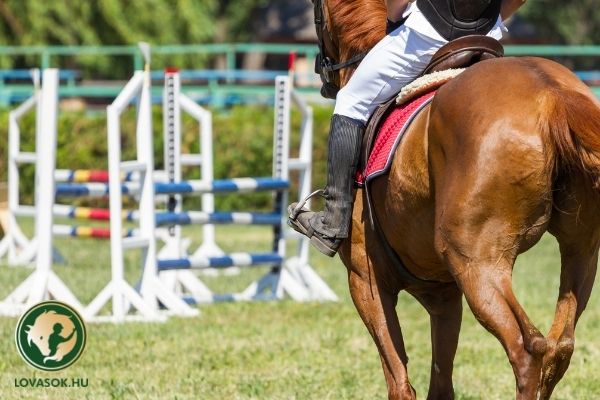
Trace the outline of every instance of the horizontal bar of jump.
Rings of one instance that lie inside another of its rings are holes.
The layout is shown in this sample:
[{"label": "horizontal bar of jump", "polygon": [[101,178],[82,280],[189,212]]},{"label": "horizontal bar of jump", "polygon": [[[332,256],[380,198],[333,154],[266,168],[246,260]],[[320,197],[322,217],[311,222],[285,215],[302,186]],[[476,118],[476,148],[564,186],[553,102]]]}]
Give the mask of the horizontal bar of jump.
[{"label": "horizontal bar of jump", "polygon": [[289,181],[275,178],[236,178],[229,180],[215,180],[211,182],[195,181],[168,183],[159,183],[155,184],[155,190],[156,194],[202,193],[220,193],[245,192],[283,190],[289,188]]},{"label": "horizontal bar of jump", "polygon": [[[216,180],[208,182],[198,180],[172,183],[154,183],[155,194],[191,194],[249,192],[262,191],[272,191],[285,190],[290,186],[287,180],[276,178],[237,178],[229,180]],[[104,197],[109,195],[109,185],[102,183],[72,184],[66,184],[62,183],[56,185],[56,197],[81,197],[85,196],[94,197]],[[134,195],[139,194],[140,186],[139,182],[126,182],[121,185],[122,194],[127,195]]]},{"label": "horizontal bar of jump", "polygon": [[283,257],[277,253],[232,253],[224,256],[206,257],[198,257],[178,259],[168,259],[158,260],[157,268],[159,271],[183,269],[208,268],[224,268],[237,266],[239,267],[261,265],[279,265],[283,263]]},{"label": "horizontal bar of jump", "polygon": [[[109,185],[105,183],[82,183],[76,184],[60,183],[56,185],[56,197],[105,197],[109,195]],[[121,185],[122,194],[136,194],[131,192],[133,188],[133,192],[139,192],[139,183],[133,182],[128,185]]]},{"label": "horizontal bar of jump", "polygon": [[[109,175],[107,170],[56,170],[54,174],[55,180],[56,182],[65,183],[109,183]],[[139,180],[139,173],[131,172],[121,174],[121,180],[128,182]]]},{"label": "horizontal bar of jump", "polygon": [[[110,210],[107,208],[93,208],[72,206],[59,204],[55,204],[53,207],[53,216],[58,217],[73,219],[89,220],[110,221]],[[34,206],[30,206],[20,205],[14,212],[15,216],[20,217],[36,217],[36,210]],[[137,211],[122,211],[122,219],[129,221],[138,221]]]},{"label": "horizontal bar of jump", "polygon": [[[93,208],[64,205],[54,205],[53,210],[54,216],[74,219],[93,220],[110,221],[110,210],[107,208]],[[137,221],[139,218],[136,211],[122,211],[122,219],[129,221]]]},{"label": "horizontal bar of jump", "polygon": [[182,154],[180,157],[180,164],[183,166],[200,166],[203,164],[202,161],[202,155],[200,154]]},{"label": "horizontal bar of jump", "polygon": [[123,238],[122,243],[122,247],[125,251],[125,249],[130,249],[145,248],[149,247],[149,239],[145,237],[141,237],[137,235],[133,236]]},{"label": "horizontal bar of jump", "polygon": [[233,302],[249,300],[258,300],[269,301],[277,299],[276,294],[268,293],[262,294],[258,294],[254,295],[250,298],[246,295],[242,293],[212,293],[209,295],[201,296],[187,295],[181,296],[181,299],[189,305],[193,305],[213,303],[228,302]]},{"label": "horizontal bar of jump", "polygon": [[19,152],[12,160],[18,164],[35,164],[37,161],[37,157],[36,153],[32,152]]},{"label": "horizontal bar of jump", "polygon": [[[157,212],[155,221],[157,226],[182,225],[223,224],[248,225],[280,225],[282,217],[281,214],[273,213],[233,212],[218,212],[208,213],[199,211],[179,212]],[[107,208],[96,208],[80,207],[57,204],[53,206],[53,213],[55,217],[59,217],[72,219],[106,221],[110,221],[110,210]],[[35,217],[36,213],[34,206],[21,206],[13,213],[20,217]],[[139,221],[139,211],[124,210],[122,213],[122,219],[130,222]]]},{"label": "horizontal bar of jump", "polygon": [[147,169],[147,164],[145,163],[134,160],[130,161],[125,161],[121,162],[120,167],[122,173],[139,172],[145,172]]},{"label": "horizontal bar of jump", "polygon": [[[110,238],[110,228],[94,227],[77,226],[59,225],[53,225],[52,230],[53,234],[57,236],[64,236],[85,238],[108,239]],[[123,237],[132,237],[138,234],[137,229],[128,229],[123,231]]]},{"label": "horizontal bar of jump", "polygon": [[305,170],[311,165],[310,162],[305,161],[298,159],[290,159],[288,162],[288,169],[291,170]]},{"label": "horizontal bar of jump", "polygon": [[179,213],[165,212],[156,214],[156,226],[178,225],[225,224],[248,225],[277,225],[281,224],[282,218],[282,214],[272,213],[231,212],[216,212],[212,213],[198,212],[187,212]]}]

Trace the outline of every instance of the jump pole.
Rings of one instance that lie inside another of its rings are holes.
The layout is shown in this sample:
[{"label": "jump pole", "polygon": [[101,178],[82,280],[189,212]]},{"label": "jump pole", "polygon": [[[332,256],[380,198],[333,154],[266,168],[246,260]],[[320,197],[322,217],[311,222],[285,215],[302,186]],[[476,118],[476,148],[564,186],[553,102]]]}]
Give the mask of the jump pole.
[{"label": "jump pole", "polygon": [[[293,170],[299,172],[298,193],[298,199],[304,199],[309,195],[311,186],[313,122],[313,111],[293,88],[293,71],[294,57],[290,56],[290,68],[291,73],[287,76],[278,76],[275,81],[274,155],[273,164],[274,176],[282,179],[289,180],[289,172]],[[294,238],[298,240],[296,255],[287,258],[278,272],[276,267],[269,273],[242,293],[242,298],[252,297],[268,286],[276,288],[278,298],[282,298],[285,290],[296,300],[303,301],[315,300],[320,301],[338,301],[337,296],[319,276],[309,264],[309,240],[288,228],[284,221],[287,220],[286,208],[289,201],[287,191],[275,201],[280,203],[279,209],[282,215],[282,223],[278,230],[276,248],[285,257],[286,240]],[[293,105],[301,112],[300,142],[298,156],[293,158],[290,153],[291,122],[290,118]]]},{"label": "jump pole", "polygon": [[43,71],[42,91],[38,102],[39,112],[39,121],[44,120],[43,126],[38,122],[36,132],[36,144],[47,143],[49,146],[36,146],[37,165],[36,172],[36,189],[35,200],[36,204],[35,237],[45,240],[35,240],[36,246],[35,271],[13,291],[0,305],[0,312],[4,315],[18,315],[34,304],[47,299],[54,299],[65,302],[81,312],[84,308],[71,291],[52,270],[52,241],[53,213],[49,212],[54,201],[55,187],[53,173],[56,163],[56,149],[55,145],[57,135],[58,87],[59,81],[57,69],[47,69]]}]

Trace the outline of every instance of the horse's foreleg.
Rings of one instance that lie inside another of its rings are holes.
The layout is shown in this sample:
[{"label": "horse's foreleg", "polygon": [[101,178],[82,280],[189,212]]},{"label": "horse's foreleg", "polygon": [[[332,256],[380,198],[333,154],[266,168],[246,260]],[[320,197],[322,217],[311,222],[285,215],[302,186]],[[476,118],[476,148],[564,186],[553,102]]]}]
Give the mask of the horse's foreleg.
[{"label": "horse's foreleg", "polygon": [[434,293],[417,293],[413,295],[426,309],[430,315],[432,343],[432,357],[430,383],[427,400],[454,399],[454,392],[452,378],[454,360],[458,343],[462,317],[462,293],[455,284]]},{"label": "horse's foreleg", "polygon": [[416,399],[416,394],[408,379],[407,368],[408,359],[404,345],[399,321],[395,309],[397,301],[397,294],[392,294],[387,292],[377,284],[373,276],[362,277],[350,270],[349,275],[349,284],[351,296],[359,314],[374,340],[379,352],[388,389],[388,399]]}]

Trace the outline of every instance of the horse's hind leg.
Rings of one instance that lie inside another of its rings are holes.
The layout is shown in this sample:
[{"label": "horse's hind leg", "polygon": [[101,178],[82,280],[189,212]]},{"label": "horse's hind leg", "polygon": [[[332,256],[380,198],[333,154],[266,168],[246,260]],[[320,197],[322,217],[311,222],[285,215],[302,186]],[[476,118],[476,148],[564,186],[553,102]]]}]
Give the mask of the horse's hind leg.
[{"label": "horse's hind leg", "polygon": [[[468,259],[462,259],[462,255],[458,255],[455,248],[448,247],[444,253],[448,264],[453,271],[471,309],[478,321],[500,341],[504,348],[514,371],[517,387],[517,399],[524,400],[530,400],[535,399],[541,374],[542,358],[546,349],[545,340],[529,319],[519,304],[512,291],[511,272],[514,260],[510,258],[499,258],[497,262],[492,261],[492,257],[476,257]],[[471,240],[477,240],[474,236]]]},{"label": "horse's hind leg", "polygon": [[432,347],[432,357],[429,389],[427,400],[454,399],[454,393],[452,377],[454,360],[458,343],[462,314],[462,293],[454,283],[447,287],[434,290],[433,293],[411,293],[426,309],[430,315]]},{"label": "horse's hind leg", "polygon": [[557,197],[557,210],[553,215],[550,227],[551,233],[555,235],[559,243],[562,265],[559,292],[554,321],[548,335],[548,353],[544,356],[543,367],[543,376],[540,393],[540,399],[548,399],[557,384],[567,370],[574,350],[575,326],[589,299],[595,278],[598,260],[598,252],[600,241],[600,219],[597,214],[598,206],[597,197],[590,193],[572,188],[564,193],[571,193],[571,196]]},{"label": "horse's hind leg", "polygon": [[[512,365],[516,381],[516,397],[520,400],[535,399],[541,376],[542,359],[546,349],[546,342],[543,336],[530,320],[516,298],[512,289],[512,270],[517,254],[537,242],[545,230],[550,216],[549,177],[544,176],[542,154],[536,148],[510,146],[511,142],[498,139],[480,146],[494,155],[464,149],[464,154],[478,154],[483,160],[469,159],[446,154],[446,161],[441,165],[434,164],[436,175],[436,222],[435,242],[438,253],[462,290],[471,309],[478,321],[501,342]],[[489,159],[506,161],[489,167]]]}]

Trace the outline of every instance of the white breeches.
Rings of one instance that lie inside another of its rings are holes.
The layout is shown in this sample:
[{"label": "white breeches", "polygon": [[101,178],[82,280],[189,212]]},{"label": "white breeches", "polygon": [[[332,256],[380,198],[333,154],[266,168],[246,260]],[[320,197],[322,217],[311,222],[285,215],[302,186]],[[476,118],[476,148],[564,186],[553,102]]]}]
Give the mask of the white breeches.
[{"label": "white breeches", "polygon": [[369,51],[349,81],[337,94],[334,113],[339,114],[366,123],[377,107],[400,91],[400,89],[415,79],[425,68],[437,50],[447,42],[438,40],[421,34],[410,28],[403,25],[385,37]]}]

